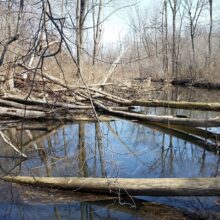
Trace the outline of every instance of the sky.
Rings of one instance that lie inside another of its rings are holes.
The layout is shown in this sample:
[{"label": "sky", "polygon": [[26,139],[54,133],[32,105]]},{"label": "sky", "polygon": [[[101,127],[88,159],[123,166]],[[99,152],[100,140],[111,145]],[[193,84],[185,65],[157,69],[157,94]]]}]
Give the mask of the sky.
[{"label": "sky", "polygon": [[[128,15],[130,10],[131,12],[131,7],[125,9],[123,9],[117,12],[113,15],[105,22],[104,27],[103,39],[104,43],[113,43],[121,39],[125,36],[128,31],[128,21],[129,23]],[[159,0],[139,0],[137,4],[137,6],[138,6],[142,8],[151,8],[153,11],[153,5],[152,7],[153,2],[159,2]]]}]

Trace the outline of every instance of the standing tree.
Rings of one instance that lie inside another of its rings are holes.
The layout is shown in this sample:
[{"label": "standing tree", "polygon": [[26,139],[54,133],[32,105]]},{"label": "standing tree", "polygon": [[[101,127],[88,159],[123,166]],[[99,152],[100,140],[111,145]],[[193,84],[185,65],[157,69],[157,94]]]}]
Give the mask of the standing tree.
[{"label": "standing tree", "polygon": [[77,57],[76,62],[77,60],[78,70],[77,74],[78,78],[81,72],[82,72],[83,62],[83,45],[84,33],[85,29],[84,28],[85,22],[86,10],[88,2],[88,0],[77,0],[76,5],[76,43]]},{"label": "standing tree", "polygon": [[172,76],[176,76],[174,75],[176,74],[178,70],[177,65],[178,61],[177,63],[176,45],[176,23],[177,13],[179,9],[180,5],[180,1],[178,0],[168,0],[169,2],[170,7],[172,12],[172,53],[171,51],[172,55]]},{"label": "standing tree", "polygon": [[193,64],[192,66],[195,66],[196,62],[195,47],[195,43],[196,29],[198,25],[198,21],[200,17],[201,13],[204,8],[205,4],[206,6],[206,1],[204,0],[196,0],[196,1],[195,5],[193,0],[186,0],[184,1],[185,5],[184,5],[188,14],[189,23],[190,35],[191,40],[192,54],[193,60],[192,58]]},{"label": "standing tree", "polygon": [[213,24],[213,0],[209,0],[209,5],[210,19],[210,26],[208,38],[208,46],[209,58],[211,57],[212,51],[211,39]]},{"label": "standing tree", "polygon": [[165,76],[167,76],[168,70],[168,21],[167,4],[167,0],[164,0],[163,4],[162,23],[162,43],[163,59],[163,71],[165,74]]},{"label": "standing tree", "polygon": [[98,4],[97,5],[98,9],[96,12],[95,1],[93,0],[93,15],[92,13],[93,19],[93,51],[92,64],[95,65],[96,61],[96,56],[98,55],[100,42],[101,38],[102,31],[101,24],[101,17],[103,6],[103,0],[98,0]]}]

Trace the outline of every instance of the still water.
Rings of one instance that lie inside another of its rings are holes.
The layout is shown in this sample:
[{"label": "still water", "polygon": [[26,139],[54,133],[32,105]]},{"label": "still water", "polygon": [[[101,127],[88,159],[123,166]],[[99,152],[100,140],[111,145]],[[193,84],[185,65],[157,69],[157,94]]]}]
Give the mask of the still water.
[{"label": "still water", "polygon": [[[0,138],[0,175],[3,176],[8,174],[36,176],[79,177],[124,177],[131,178],[189,177],[215,177],[220,175],[220,160],[218,148],[220,137],[220,128],[211,129],[180,127],[171,127],[167,125],[159,125],[146,124],[119,119],[100,123],[85,122],[62,125],[44,125],[34,128],[33,124],[24,124],[10,129],[2,130],[9,138],[12,143],[28,155],[28,160],[22,161]],[[48,189],[41,189],[0,182],[0,219],[104,219],[189,219],[201,217],[212,219],[220,219],[220,199],[216,197],[138,197],[126,199],[92,195]],[[174,110],[159,108],[141,108],[140,111],[152,114],[179,114],[194,117],[217,117],[219,113],[179,110]]]}]

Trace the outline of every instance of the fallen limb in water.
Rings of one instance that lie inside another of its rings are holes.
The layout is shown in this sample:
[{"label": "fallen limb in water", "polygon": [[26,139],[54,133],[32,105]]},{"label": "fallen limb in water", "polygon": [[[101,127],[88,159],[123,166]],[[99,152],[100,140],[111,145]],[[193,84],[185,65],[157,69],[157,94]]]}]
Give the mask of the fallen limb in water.
[{"label": "fallen limb in water", "polygon": [[167,116],[147,115],[138,113],[130,112],[116,111],[112,109],[105,106],[99,102],[95,101],[94,100],[94,104],[101,109],[106,112],[113,115],[130,119],[134,119],[147,122],[156,123],[161,123],[177,125],[181,125],[197,127],[219,127],[220,125],[220,120],[219,118],[203,119],[196,119],[184,118],[180,118],[172,116]]},{"label": "fallen limb in water", "polygon": [[135,100],[134,102],[133,100],[133,105],[151,107],[164,107],[169,108],[188,109],[199,110],[212,111],[220,111],[220,103],[213,103],[199,102],[195,102],[177,101],[163,101],[155,100],[149,101]]},{"label": "fallen limb in water", "polygon": [[[73,192],[62,190],[55,190],[46,188],[44,189],[37,187],[36,188],[17,185],[12,186],[14,187],[9,187],[1,193],[0,203],[4,203],[11,202],[11,195],[16,195],[16,200],[14,205],[29,205],[37,205],[44,206],[53,204],[55,207],[59,206],[67,205],[72,208],[81,203],[90,205],[94,208],[92,209],[94,216],[91,212],[90,218],[92,216],[96,219],[95,213],[101,209],[109,211],[118,211],[122,213],[129,214],[135,219],[139,218],[144,219],[159,220],[157,219],[172,220],[176,219],[187,220],[192,219],[196,215],[189,213],[184,213],[183,211],[167,205],[161,204],[154,202],[150,202],[136,198],[119,198],[118,195],[114,196],[93,194],[87,193]],[[99,219],[105,219],[106,215],[99,215]],[[37,214],[37,219],[39,219],[39,215]]]},{"label": "fallen limb in water", "polygon": [[[68,111],[61,111],[60,113],[56,112],[49,112],[35,111],[22,109],[12,108],[1,107],[0,110],[0,115],[1,117],[16,118],[35,119],[55,120],[74,121],[96,121],[96,119],[94,119],[94,117],[88,115],[82,114],[74,114],[74,112]],[[112,120],[112,118],[108,116],[103,116],[100,116],[100,121],[107,121]]]},{"label": "fallen limb in water", "polygon": [[11,143],[10,139],[1,131],[0,130],[0,135],[1,137],[7,145],[17,153],[24,158],[27,158],[27,156],[23,153]]},{"label": "fallen limb in water", "polygon": [[136,123],[145,125],[146,126],[154,129],[164,133],[168,135],[173,135],[176,137],[191,143],[198,146],[207,151],[212,152],[215,154],[219,154],[219,149],[220,151],[219,145],[218,145],[215,143],[209,142],[196,136],[186,132],[185,130],[180,130],[175,128],[175,126],[168,126],[164,124],[158,123],[147,123],[147,124],[138,121]]},{"label": "fallen limb in water", "polygon": [[38,177],[16,176],[17,177],[9,176],[1,178],[6,181],[23,184],[29,184],[35,186],[58,188],[62,189],[94,193],[127,195],[137,195],[160,196],[220,196],[220,178],[165,178],[139,179],[117,178],[90,178],[74,177],[70,178],[60,177]]},{"label": "fallen limb in water", "polygon": [[142,100],[133,100],[123,99],[119,97],[117,97],[108,93],[97,90],[91,88],[90,90],[93,92],[100,93],[102,96],[102,98],[113,102],[121,105],[128,106],[134,106],[153,107],[162,107],[169,108],[188,109],[195,110],[214,111],[220,111],[220,103],[218,102],[206,103],[208,102],[197,102],[177,101],[172,101],[152,100],[148,101]]}]

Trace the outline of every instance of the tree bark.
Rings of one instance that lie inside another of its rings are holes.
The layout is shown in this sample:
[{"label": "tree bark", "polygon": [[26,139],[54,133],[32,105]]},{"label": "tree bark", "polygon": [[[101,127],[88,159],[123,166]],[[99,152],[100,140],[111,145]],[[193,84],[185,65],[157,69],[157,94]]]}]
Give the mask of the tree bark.
[{"label": "tree bark", "polygon": [[174,125],[182,125],[196,127],[219,127],[220,125],[220,118],[202,119],[196,119],[184,118],[180,118],[172,116],[162,116],[152,115],[148,115],[137,113],[127,112],[119,111],[115,111],[112,109],[107,107],[100,103],[96,101],[94,101],[94,105],[106,112],[113,115],[129,119],[134,119],[146,122],[155,123],[162,123]]},{"label": "tree bark", "polygon": [[209,53],[209,59],[211,58],[212,50],[211,39],[213,24],[213,0],[209,0],[209,4],[210,10],[209,8],[210,12],[210,26],[208,38]]},{"label": "tree bark", "polygon": [[89,0],[77,0],[76,7],[76,44],[77,60],[76,58],[78,69],[77,75],[78,77],[82,74],[83,62],[83,46],[84,30],[85,14],[88,1]]},{"label": "tree bark", "polygon": [[35,186],[48,187],[70,190],[93,193],[109,194],[113,195],[117,194],[124,195],[136,195],[159,196],[216,196],[220,195],[220,178],[158,178],[146,179],[142,178],[138,179],[118,178],[98,178],[72,177],[68,178],[64,177],[39,177],[17,176],[16,177],[10,176],[5,176],[3,180],[16,183],[23,184],[27,184]]},{"label": "tree bark", "polygon": [[103,8],[103,0],[99,0],[98,10],[97,14],[97,18],[95,18],[96,14],[95,12],[95,8],[96,8],[94,4],[96,3],[93,1],[93,32],[93,55],[92,62],[94,66],[96,62],[96,57],[98,53],[100,41],[101,39],[101,25],[100,23],[102,10]]}]

